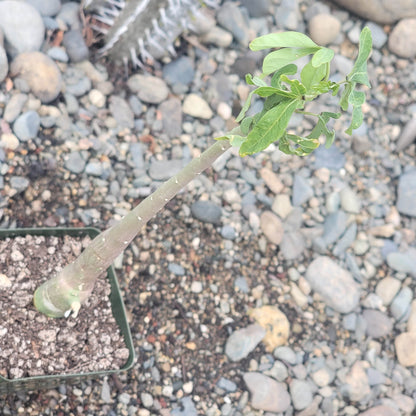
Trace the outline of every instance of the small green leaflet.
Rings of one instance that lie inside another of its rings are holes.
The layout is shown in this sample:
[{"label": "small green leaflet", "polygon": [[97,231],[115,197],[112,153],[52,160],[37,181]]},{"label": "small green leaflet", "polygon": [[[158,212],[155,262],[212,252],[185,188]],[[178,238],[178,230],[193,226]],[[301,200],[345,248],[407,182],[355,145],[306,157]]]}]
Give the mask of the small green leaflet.
[{"label": "small green leaflet", "polygon": [[267,55],[266,56],[263,61],[263,73],[267,75],[272,73],[276,71],[294,61],[306,55],[313,54],[318,48],[305,47],[307,48],[283,48],[272,52]]},{"label": "small green leaflet", "polygon": [[300,99],[303,99],[303,95],[306,93],[306,89],[299,81],[295,79],[293,80],[289,79],[286,75],[282,75],[281,77],[281,81],[286,83],[290,85],[291,91],[292,93]]},{"label": "small green leaflet", "polygon": [[266,112],[254,126],[241,146],[239,152],[241,156],[245,156],[259,152],[267,148],[272,143],[280,139],[285,132],[285,130],[294,111],[298,108],[302,107],[303,102],[297,99],[286,100],[280,103]]},{"label": "small green leaflet", "polygon": [[320,48],[313,56],[311,62],[313,67],[317,68],[318,67],[324,64],[328,63],[333,59],[334,55],[334,51],[330,49],[326,48]]},{"label": "small green leaflet", "polygon": [[372,48],[372,38],[370,29],[366,26],[361,32],[360,36],[359,45],[359,52],[356,60],[352,70],[347,78],[348,81],[362,84],[371,87],[368,76],[367,69],[367,61],[370,55]]},{"label": "small green leaflet", "polygon": [[265,87],[260,87],[255,90],[253,92],[262,97],[268,97],[274,94],[284,96],[282,97],[291,98],[297,98],[297,94],[293,92],[286,91],[278,88],[267,86]]},{"label": "small green leaflet", "polygon": [[306,89],[306,94],[310,94],[312,92],[312,88],[322,81],[326,76],[327,71],[325,65],[321,65],[317,67],[313,67],[312,62],[308,62],[304,67],[301,72],[301,80]]},{"label": "small green leaflet", "polygon": [[330,118],[337,119],[341,116],[341,113],[326,112],[322,112],[322,113],[318,115],[318,121],[314,128],[311,132],[307,137],[311,139],[319,139],[320,135],[325,135],[326,138],[325,147],[328,148],[332,145],[335,138],[335,131],[328,128],[327,123],[329,122]]},{"label": "small green leaflet", "polygon": [[301,156],[305,156],[309,154],[319,146],[319,142],[317,139],[313,139],[302,137],[296,135],[285,133],[279,141],[279,150],[286,154]]},{"label": "small green leaflet", "polygon": [[277,88],[281,88],[281,82],[280,78],[282,74],[288,75],[292,75],[296,74],[298,69],[296,65],[294,64],[289,64],[281,68],[273,74],[271,81],[271,86]]},{"label": "small green leaflet", "polygon": [[266,49],[286,47],[293,48],[318,48],[320,47],[307,36],[301,33],[292,31],[288,31],[286,32],[278,33],[274,33],[262,36],[255,39],[250,43],[250,50],[256,51]]},{"label": "small green leaflet", "polygon": [[365,92],[353,90],[349,96],[349,103],[353,106],[352,117],[350,125],[345,132],[350,135],[352,134],[353,130],[359,128],[363,121],[363,117],[362,106],[365,101]]}]

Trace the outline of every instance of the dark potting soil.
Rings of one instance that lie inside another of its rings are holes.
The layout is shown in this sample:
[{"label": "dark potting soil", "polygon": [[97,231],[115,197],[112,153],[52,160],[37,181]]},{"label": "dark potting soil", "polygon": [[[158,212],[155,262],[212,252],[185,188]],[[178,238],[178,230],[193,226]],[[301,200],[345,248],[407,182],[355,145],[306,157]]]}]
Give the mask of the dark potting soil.
[{"label": "dark potting soil", "polygon": [[81,239],[67,236],[57,237],[29,236],[0,240],[0,375],[12,379],[30,376],[93,372],[97,371],[121,368],[127,360],[129,353],[112,313],[109,295],[111,290],[109,281],[104,278],[98,279],[92,294],[80,311],[78,317],[61,318],[55,319],[46,317],[33,307],[33,293],[39,285],[62,269],[66,264],[75,258],[88,243],[89,237]]}]

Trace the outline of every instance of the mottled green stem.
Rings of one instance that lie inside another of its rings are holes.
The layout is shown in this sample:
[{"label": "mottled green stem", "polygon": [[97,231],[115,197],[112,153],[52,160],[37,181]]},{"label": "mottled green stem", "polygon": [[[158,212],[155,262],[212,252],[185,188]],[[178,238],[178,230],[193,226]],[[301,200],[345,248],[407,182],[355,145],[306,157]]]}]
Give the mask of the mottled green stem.
[{"label": "mottled green stem", "polygon": [[194,159],[177,174],[163,184],[152,194],[145,199],[121,220],[113,226],[97,236],[76,260],[68,265],[57,275],[40,286],[34,294],[35,307],[41,312],[51,317],[60,317],[67,316],[72,312],[76,315],[81,305],[89,296],[96,280],[112,263],[115,259],[135,237],[143,226],[176,195],[179,191],[204,170],[210,167],[215,160],[232,146],[225,140],[218,140],[198,157]]}]

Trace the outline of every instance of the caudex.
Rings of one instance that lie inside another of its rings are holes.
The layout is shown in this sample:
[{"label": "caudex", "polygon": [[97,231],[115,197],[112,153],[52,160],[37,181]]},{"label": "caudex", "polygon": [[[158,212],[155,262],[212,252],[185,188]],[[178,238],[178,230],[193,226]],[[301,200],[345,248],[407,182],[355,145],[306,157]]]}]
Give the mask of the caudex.
[{"label": "caudex", "polygon": [[[292,31],[270,34],[257,38],[251,42],[250,47],[253,51],[275,49],[264,57],[261,76],[246,75],[246,82],[253,87],[236,121],[239,125],[228,133],[215,139],[215,143],[187,165],[177,174],[163,184],[152,194],[145,199],[117,223],[97,236],[75,261],[69,264],[58,274],[40,286],[34,294],[34,304],[39,311],[51,317],[67,317],[72,314],[76,316],[82,304],[89,296],[96,280],[112,263],[117,256],[123,251],[150,219],[156,215],[176,194],[199,174],[211,166],[213,162],[231,147],[237,147],[240,156],[247,156],[264,150],[271,144],[276,142],[283,153],[304,156],[309,154],[320,145],[321,135],[326,147],[331,147],[335,137],[335,131],[328,126],[329,119],[338,119],[342,112],[352,108],[351,122],[345,132],[349,135],[362,124],[363,118],[362,106],[365,101],[365,92],[360,90],[361,86],[370,86],[367,70],[367,62],[372,49],[372,39],[370,29],[365,26],[360,35],[358,54],[351,72],[340,82],[330,81],[330,64],[334,56],[334,51],[328,48],[319,46],[306,35]],[[326,111],[316,114],[304,111],[305,104],[324,94],[328,93],[339,98],[340,113]],[[288,124],[294,113],[306,115],[317,122],[309,133],[302,137],[288,131]],[[246,116],[254,93],[263,99],[263,109],[253,116]],[[310,60],[299,70],[293,62],[304,56],[311,56]]]}]

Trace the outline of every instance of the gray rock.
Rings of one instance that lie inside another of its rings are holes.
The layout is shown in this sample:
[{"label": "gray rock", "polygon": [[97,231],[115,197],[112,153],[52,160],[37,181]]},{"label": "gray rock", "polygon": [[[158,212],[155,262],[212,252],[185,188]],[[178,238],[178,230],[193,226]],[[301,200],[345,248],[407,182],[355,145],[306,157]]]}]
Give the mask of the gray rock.
[{"label": "gray rock", "polygon": [[9,70],[8,61],[7,55],[5,50],[3,46],[1,44],[0,46],[0,83],[5,79],[7,75]]},{"label": "gray rock", "polygon": [[27,111],[18,117],[14,123],[13,130],[14,134],[18,137],[20,141],[27,141],[36,137],[38,133],[40,126],[40,118],[37,112],[33,111]]},{"label": "gray rock", "polygon": [[391,319],[384,313],[378,310],[370,309],[365,309],[362,315],[366,323],[366,331],[369,336],[373,338],[377,338],[386,336],[391,334],[393,327],[393,323]]},{"label": "gray rock", "polygon": [[312,3],[304,13],[304,18],[308,21],[316,15],[319,14],[328,14],[332,13],[330,7],[326,4],[319,1],[317,1]]},{"label": "gray rock", "polygon": [[129,150],[129,154],[131,157],[132,162],[134,167],[140,171],[144,171],[145,167],[144,157],[143,152],[143,147],[141,143],[140,142],[136,142],[134,143],[130,143]]},{"label": "gray rock", "polygon": [[280,251],[286,260],[293,260],[301,256],[305,248],[305,239],[300,231],[286,231],[283,236],[282,240],[279,246],[280,247]]},{"label": "gray rock", "polygon": [[289,387],[291,397],[293,406],[296,410],[300,410],[304,409],[309,406],[312,402],[313,398],[313,394],[311,386],[309,382],[305,380],[293,379]]},{"label": "gray rock", "polygon": [[191,397],[187,396],[179,400],[179,406],[170,411],[171,416],[197,416],[198,414],[197,410],[193,402]]},{"label": "gray rock", "polygon": [[395,297],[390,305],[390,309],[392,316],[397,320],[395,321],[400,321],[407,317],[410,312],[410,308],[411,302],[413,298],[413,293],[412,289],[407,286],[403,287]]},{"label": "gray rock", "polygon": [[357,322],[357,314],[353,313],[349,313],[343,317],[342,324],[343,322],[343,327],[347,330],[352,332],[355,331]]},{"label": "gray rock", "polygon": [[185,275],[185,269],[180,265],[176,263],[169,263],[168,266],[168,270],[172,273],[177,276],[181,276]]},{"label": "gray rock", "polygon": [[278,28],[282,29],[293,30],[297,30],[298,28],[300,17],[298,2],[298,0],[282,0],[278,8],[276,8],[276,12],[275,17]]},{"label": "gray rock", "polygon": [[335,246],[333,250],[333,254],[338,257],[342,256],[355,240],[356,239],[357,231],[357,225],[355,222],[350,225],[342,236],[338,241]]},{"label": "gray rock", "polygon": [[70,94],[76,97],[80,97],[88,93],[91,89],[92,85],[91,80],[87,76],[79,74],[69,75],[67,71],[65,81],[65,87],[66,93]]},{"label": "gray rock", "polygon": [[393,23],[403,18],[416,16],[416,0],[397,0],[393,2],[390,2],[382,0],[368,0],[364,2],[360,0],[332,0],[336,3],[360,16],[378,23]]},{"label": "gray rock", "polygon": [[387,41],[388,37],[384,30],[382,26],[370,21],[366,23],[366,25],[371,31],[373,43],[373,47],[379,49],[381,49]]},{"label": "gray rock", "polygon": [[269,377],[257,372],[248,372],[243,375],[243,378],[251,394],[251,405],[256,409],[277,413],[284,412],[290,407],[290,396],[286,389],[285,383],[280,383]]},{"label": "gray rock", "polygon": [[379,405],[374,407],[373,407],[359,414],[359,416],[399,416],[401,415],[400,411],[391,406],[387,405]]},{"label": "gray rock", "polygon": [[84,171],[86,165],[86,161],[78,151],[74,151],[69,154],[65,161],[65,168],[72,172],[73,173],[78,174]]},{"label": "gray rock", "polygon": [[[400,21],[394,28],[389,37],[388,46],[390,51],[403,58],[414,58],[416,55],[416,18],[408,18]],[[416,3],[415,6],[416,9]]]},{"label": "gray rock", "polygon": [[5,0],[0,2],[0,28],[3,32],[5,40],[5,45],[7,53],[13,57],[23,52],[34,51],[39,50],[44,40],[45,30],[44,24],[40,13],[31,5],[25,2]]},{"label": "gray rock", "polygon": [[345,156],[341,152],[337,146],[333,145],[328,149],[323,146],[321,146],[314,152],[315,158],[314,164],[314,168],[317,169],[324,167],[333,170],[338,170],[342,168],[345,164]]},{"label": "gray rock", "polygon": [[188,89],[189,85],[193,82],[195,73],[193,61],[187,56],[182,56],[165,65],[163,69],[163,77],[166,82],[171,86],[174,92],[179,93],[185,93]]},{"label": "gray rock", "polygon": [[71,62],[80,62],[89,58],[89,50],[86,44],[83,36],[81,30],[73,29],[65,32],[63,39],[63,44],[69,57]]},{"label": "gray rock", "polygon": [[387,255],[387,262],[389,266],[394,270],[403,273],[409,274],[416,278],[416,248],[410,248],[405,252],[392,252]]},{"label": "gray rock", "polygon": [[285,362],[290,363],[288,364],[293,365],[297,364],[297,358],[296,354],[293,350],[293,349],[287,346],[281,346],[276,348],[273,352],[273,356],[278,359]]},{"label": "gray rock", "polygon": [[80,6],[78,2],[69,1],[63,4],[60,11],[56,17],[56,20],[61,21],[68,25],[70,29],[78,30],[82,29],[82,24],[80,18]]},{"label": "gray rock", "polygon": [[101,399],[105,402],[103,403],[107,403],[111,402],[111,391],[110,386],[107,381],[107,377],[105,377],[102,384],[101,395]]},{"label": "gray rock", "polygon": [[182,132],[182,116],[181,103],[179,99],[175,97],[173,97],[160,104],[159,109],[162,115],[163,131],[169,138],[174,138],[179,137]]},{"label": "gray rock", "polygon": [[194,217],[200,221],[215,224],[217,224],[221,221],[222,211],[221,207],[217,205],[210,201],[199,200],[191,205],[191,212]]},{"label": "gray rock", "polygon": [[348,313],[355,309],[359,302],[360,295],[360,291],[359,287],[349,272],[341,267],[331,259],[325,256],[321,256],[314,260],[308,267],[306,273],[306,278],[314,291],[318,293],[326,304],[335,310],[342,313]]},{"label": "gray rock", "polygon": [[21,176],[12,176],[10,179],[10,184],[11,188],[15,190],[19,193],[24,191],[29,185],[30,181],[26,178]]},{"label": "gray rock", "polygon": [[182,107],[182,111],[187,114],[193,117],[204,119],[211,119],[213,115],[213,112],[210,107],[206,100],[205,100],[200,96],[196,94],[192,93],[185,97]]},{"label": "gray rock", "polygon": [[402,151],[415,141],[416,137],[416,117],[413,118],[407,122],[397,142],[397,151]]},{"label": "gray rock", "polygon": [[361,207],[361,202],[356,193],[349,187],[345,187],[345,188],[341,190],[340,194],[341,200],[341,205],[343,210],[349,213],[357,214],[360,213]]},{"label": "gray rock", "polygon": [[47,55],[52,59],[56,61],[67,63],[69,61],[69,57],[67,53],[64,48],[58,47],[52,47],[47,51]]},{"label": "gray rock", "polygon": [[249,39],[249,23],[247,17],[243,14],[241,9],[235,3],[229,2],[225,2],[217,12],[217,20],[220,25],[227,30],[232,33],[235,40],[241,45],[245,47],[248,45]]},{"label": "gray rock", "polygon": [[89,175],[99,177],[103,174],[103,169],[104,171],[102,164],[98,161],[91,160],[86,164],[85,168],[85,172]]},{"label": "gray rock", "polygon": [[27,94],[19,93],[12,95],[8,102],[5,109],[3,114],[3,118],[6,122],[11,123],[17,118],[21,111],[28,98]]},{"label": "gray rock", "polygon": [[139,99],[142,101],[147,103],[158,104],[165,100],[169,94],[169,90],[164,80],[153,76],[149,76],[137,74],[135,74],[128,79],[127,84],[131,91],[137,93]]},{"label": "gray rock", "polygon": [[324,232],[322,236],[314,240],[314,248],[320,252],[324,252],[327,246],[337,241],[344,233],[346,229],[348,221],[348,216],[345,212],[340,210],[334,213],[330,214],[325,218],[324,227]]},{"label": "gray rock", "polygon": [[262,231],[268,240],[275,245],[279,245],[282,241],[284,233],[283,225],[280,219],[273,212],[269,211],[264,211],[260,217],[260,226]]},{"label": "gray rock", "polygon": [[230,360],[235,362],[247,357],[256,347],[261,341],[264,337],[266,333],[265,329],[261,326],[257,324],[252,324],[244,328],[240,329],[233,332],[228,338],[225,345],[225,353]]},{"label": "gray rock", "polygon": [[39,13],[43,16],[54,16],[58,14],[61,8],[61,1],[59,0],[26,0],[26,2],[30,4],[35,8],[37,9]]},{"label": "gray rock", "polygon": [[313,188],[309,184],[306,178],[300,175],[295,175],[294,178],[292,194],[292,204],[295,206],[300,206],[309,200],[314,194]]},{"label": "gray rock", "polygon": [[134,126],[134,115],[128,103],[121,97],[113,95],[110,99],[109,108],[112,115],[116,121],[119,127],[132,129]]},{"label": "gray rock", "polygon": [[233,392],[237,390],[237,386],[234,382],[223,377],[221,377],[218,381],[216,385],[227,392]]},{"label": "gray rock", "polygon": [[224,225],[221,229],[221,236],[225,239],[229,240],[233,240],[237,237],[237,233],[234,227],[230,225]]},{"label": "gray rock", "polygon": [[152,160],[149,169],[149,176],[154,180],[160,181],[169,179],[179,172],[183,166],[183,161],[179,159],[174,159],[172,160]]},{"label": "gray rock", "polygon": [[270,0],[257,0],[254,2],[251,0],[243,0],[239,2],[241,3],[241,5],[246,8],[250,16],[254,18],[258,18],[260,17],[267,16],[269,13],[271,4]]}]

